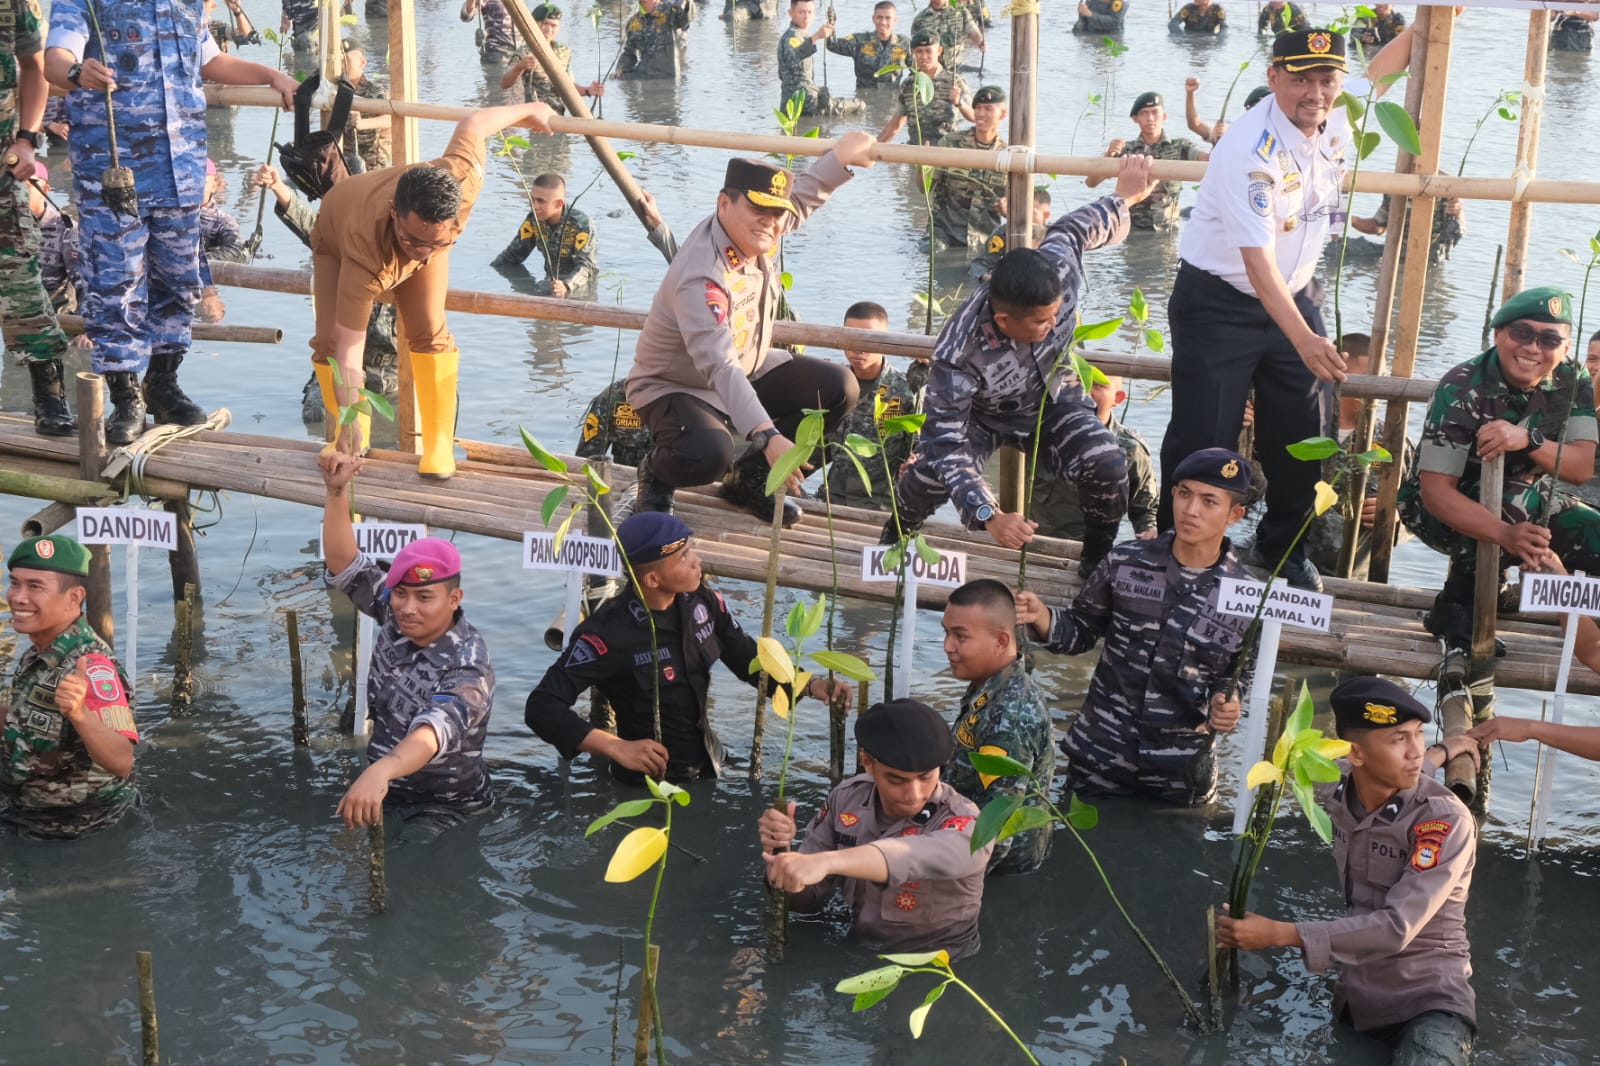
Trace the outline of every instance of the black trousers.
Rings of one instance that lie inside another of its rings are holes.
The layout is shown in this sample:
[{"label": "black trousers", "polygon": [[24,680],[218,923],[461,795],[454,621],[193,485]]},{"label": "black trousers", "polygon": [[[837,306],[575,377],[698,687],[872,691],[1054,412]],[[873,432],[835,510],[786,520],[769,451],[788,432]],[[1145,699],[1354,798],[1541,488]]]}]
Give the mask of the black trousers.
[{"label": "black trousers", "polygon": [[[705,484],[721,478],[733,466],[735,444],[729,416],[703,400],[686,394],[673,394],[644,405],[639,412],[651,432],[655,447],[649,459],[653,476],[662,484],[674,488]],[[757,395],[777,429],[792,441],[806,409],[826,409],[825,425],[829,431],[841,423],[860,398],[857,380],[846,366],[798,354],[752,382]]]},{"label": "black trousers", "polygon": [[[1287,445],[1323,433],[1331,406],[1330,392],[1303,363],[1291,342],[1273,321],[1260,300],[1183,261],[1169,303],[1169,326],[1172,336],[1172,413],[1161,450],[1162,472],[1158,521],[1160,530],[1172,529],[1172,472],[1191,452],[1215,446],[1237,449],[1246,398],[1254,386],[1256,453],[1268,482],[1267,511],[1258,526],[1256,542],[1262,557],[1276,561],[1300,527],[1313,504],[1322,464],[1294,459],[1286,450]],[[1315,282],[1294,296],[1297,307],[1315,333],[1326,335]]]}]

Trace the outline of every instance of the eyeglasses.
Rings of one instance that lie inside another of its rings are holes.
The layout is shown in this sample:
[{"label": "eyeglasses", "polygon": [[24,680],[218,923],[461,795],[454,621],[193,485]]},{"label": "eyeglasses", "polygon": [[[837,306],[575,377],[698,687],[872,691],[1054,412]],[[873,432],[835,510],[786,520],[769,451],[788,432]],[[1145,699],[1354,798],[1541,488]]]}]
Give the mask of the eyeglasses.
[{"label": "eyeglasses", "polygon": [[1548,352],[1555,351],[1567,342],[1568,338],[1553,330],[1536,330],[1523,322],[1515,322],[1507,328],[1508,335],[1517,344],[1526,345],[1536,343],[1541,350]]},{"label": "eyeglasses", "polygon": [[398,214],[393,216],[394,222],[394,231],[397,242],[413,250],[430,254],[441,250],[448,249],[456,243],[457,238],[439,242],[428,242],[420,240],[410,235],[401,225]]}]

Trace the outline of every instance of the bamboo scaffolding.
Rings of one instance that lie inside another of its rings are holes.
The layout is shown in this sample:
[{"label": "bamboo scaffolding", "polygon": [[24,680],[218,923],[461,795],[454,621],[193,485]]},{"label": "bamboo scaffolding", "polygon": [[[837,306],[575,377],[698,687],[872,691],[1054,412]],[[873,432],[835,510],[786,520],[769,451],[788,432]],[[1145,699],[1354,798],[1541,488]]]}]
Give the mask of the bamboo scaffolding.
[{"label": "bamboo scaffolding", "polygon": [[[238,325],[197,323],[192,324],[192,335],[195,340],[230,342],[275,344],[282,342],[283,332],[280,328]],[[59,314],[58,320],[64,332],[70,335],[80,335],[86,332],[85,321],[82,316],[71,314]]]},{"label": "bamboo scaffolding", "polygon": [[[1354,187],[1358,192],[1439,198],[1566,203],[1600,203],[1600,182],[1533,179],[1519,191],[1516,178],[1458,176],[1434,173],[1406,174],[1372,171],[1361,173]],[[795,137],[556,116],[549,125],[558,133],[611,136],[620,140],[722,149],[743,153],[819,157],[833,147],[833,139]],[[981,150],[881,143],[873,146],[873,159],[882,162],[1016,173],[1036,173],[1114,179],[1120,162],[1106,157],[987,152]],[[467,107],[357,97],[353,105],[354,112],[397,115],[457,123],[473,110]],[[206,85],[206,96],[212,106],[282,106],[281,97],[267,87]],[[1207,163],[1159,160],[1152,162],[1152,179],[1197,182],[1203,177]]]},{"label": "bamboo scaffolding", "polygon": [[[1525,75],[1514,174],[1519,178],[1532,179],[1536,173],[1544,102],[1545,75],[1552,15],[1549,10],[1540,8],[1530,12],[1525,61]],[[1526,260],[1532,221],[1532,204],[1525,198],[1512,202],[1507,238],[1502,298],[1513,296],[1525,288]]]}]

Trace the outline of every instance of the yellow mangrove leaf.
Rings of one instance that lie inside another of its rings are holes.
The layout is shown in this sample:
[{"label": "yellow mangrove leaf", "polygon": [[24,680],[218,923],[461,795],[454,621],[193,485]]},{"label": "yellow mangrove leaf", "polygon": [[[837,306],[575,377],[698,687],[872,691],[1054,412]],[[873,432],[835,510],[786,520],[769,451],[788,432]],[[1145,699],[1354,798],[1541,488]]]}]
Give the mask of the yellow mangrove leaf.
[{"label": "yellow mangrove leaf", "polygon": [[1326,481],[1318,481],[1316,485],[1316,491],[1314,507],[1317,515],[1322,515],[1337,503],[1339,498],[1337,492]]},{"label": "yellow mangrove leaf", "polygon": [[796,674],[789,654],[782,644],[772,637],[762,636],[757,639],[757,647],[758,659],[763,670],[772,678],[781,684],[791,684]]},{"label": "yellow mangrove leaf", "polygon": [[795,704],[806,695],[806,691],[813,677],[813,673],[806,671],[798,671],[796,675],[792,686]]},{"label": "yellow mangrove leaf", "polygon": [[1348,741],[1335,738],[1326,738],[1316,743],[1310,750],[1325,758],[1332,759],[1342,758],[1348,755],[1351,746]]},{"label": "yellow mangrove leaf", "polygon": [[1251,789],[1257,788],[1264,784],[1282,782],[1284,777],[1283,770],[1272,762],[1264,760],[1258,762],[1252,767],[1247,776],[1247,787]]},{"label": "yellow mangrove leaf", "polygon": [[607,868],[604,879],[608,882],[619,883],[631,881],[654,866],[665,852],[668,845],[668,835],[661,829],[656,827],[640,827],[633,830],[619,842]]},{"label": "yellow mangrove leaf", "polygon": [[781,718],[787,720],[791,709],[788,691],[785,687],[780,686],[773,692],[772,699],[773,712]]},{"label": "yellow mangrove leaf", "polygon": [[[1009,754],[1004,748],[993,745],[983,745],[977,750],[981,754],[990,754],[1000,756],[1008,756]],[[1001,775],[984,774],[979,772],[981,786],[986,789],[994,781],[999,779]]]}]

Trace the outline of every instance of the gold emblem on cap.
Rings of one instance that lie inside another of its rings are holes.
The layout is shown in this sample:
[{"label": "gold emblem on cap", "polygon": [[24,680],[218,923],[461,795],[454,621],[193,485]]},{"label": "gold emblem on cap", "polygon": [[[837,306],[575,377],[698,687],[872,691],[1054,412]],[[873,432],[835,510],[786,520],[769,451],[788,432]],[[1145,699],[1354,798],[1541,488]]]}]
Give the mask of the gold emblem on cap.
[{"label": "gold emblem on cap", "polygon": [[1563,312],[1563,302],[1561,296],[1553,296],[1548,301],[1547,305],[1549,313],[1553,315],[1561,315]]},{"label": "gold emblem on cap", "polygon": [[1220,472],[1222,477],[1231,479],[1237,476],[1240,468],[1238,462],[1230,459],[1222,467]]},{"label": "gold emblem on cap", "polygon": [[1310,34],[1307,41],[1307,46],[1310,52],[1318,54],[1325,54],[1331,50],[1331,37],[1328,33],[1318,32]]},{"label": "gold emblem on cap", "polygon": [[412,568],[412,573],[415,580],[420,581],[428,581],[432,580],[434,572],[432,567],[417,566]]},{"label": "gold emblem on cap", "polygon": [[687,538],[682,538],[678,540],[662,546],[660,550],[660,555],[664,558],[675,553],[683,547],[687,543]]},{"label": "gold emblem on cap", "polygon": [[1369,702],[1365,706],[1363,718],[1378,725],[1394,725],[1397,720],[1397,709],[1392,706],[1377,704]]},{"label": "gold emblem on cap", "polygon": [[788,182],[788,172],[783,170],[778,170],[772,174],[770,187],[771,194],[781,196],[786,195],[786,189]]},{"label": "gold emblem on cap", "polygon": [[42,559],[48,559],[52,558],[55,552],[55,545],[53,541],[46,539],[36,543],[35,548],[35,553]]}]

